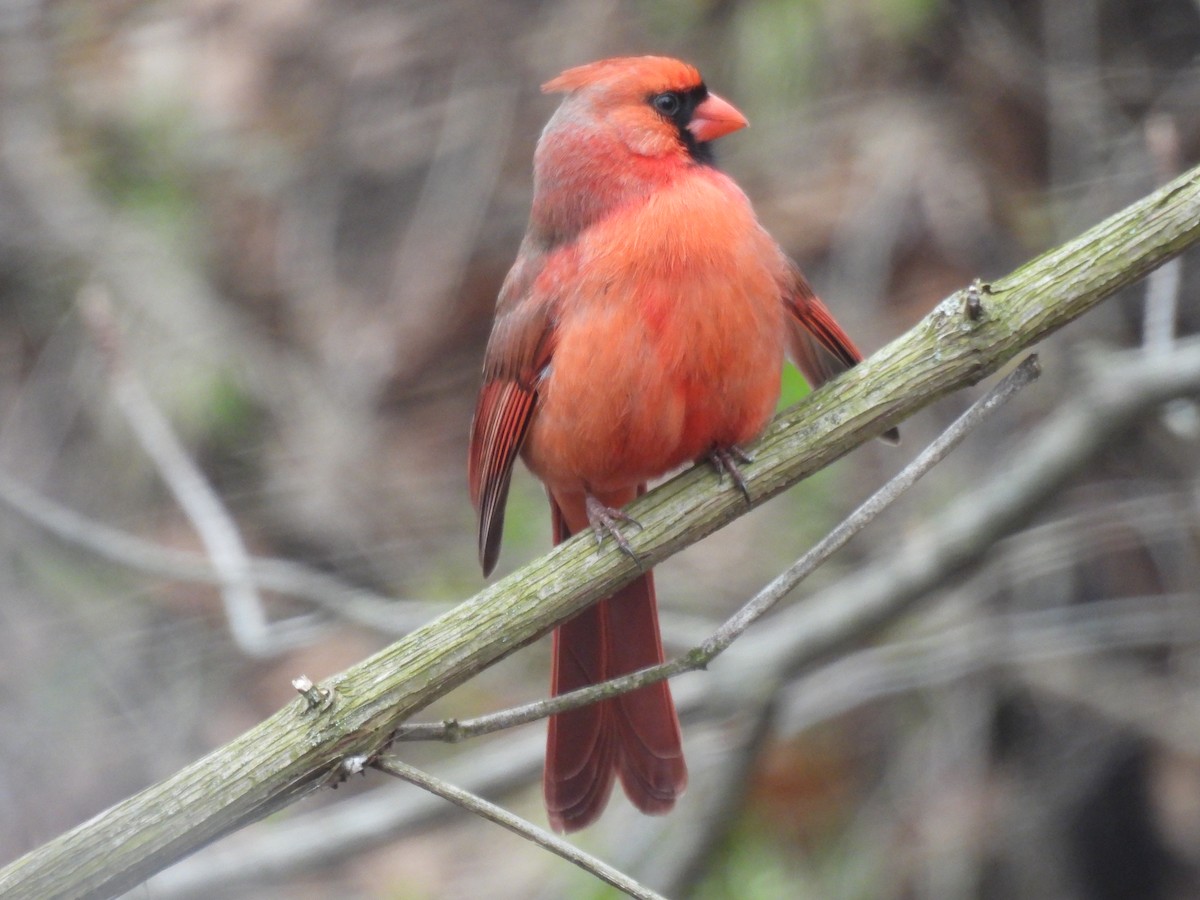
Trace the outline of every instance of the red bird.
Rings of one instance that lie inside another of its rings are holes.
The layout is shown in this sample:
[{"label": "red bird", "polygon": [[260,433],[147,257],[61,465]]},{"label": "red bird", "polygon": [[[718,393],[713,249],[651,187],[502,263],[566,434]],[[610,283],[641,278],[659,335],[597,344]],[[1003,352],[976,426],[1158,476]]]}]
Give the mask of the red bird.
[{"label": "red bird", "polygon": [[[743,114],[707,89],[696,68],[671,58],[611,58],[568,70],[542,87],[566,96],[541,135],[534,158],[534,193],[528,230],[498,298],[468,454],[470,493],[479,515],[479,552],[485,575],[497,560],[512,466],[518,454],[548,490],[555,544],[588,527],[621,542],[622,507],[645,491],[647,483],[690,461],[710,459],[744,488],[737,463],[746,459],[739,448],[761,434],[777,403],[785,349],[814,387],[861,361],[860,353],[771,236],[761,227],[744,192],[713,165],[711,142],[748,124]],[[543,789],[550,823],[559,832],[590,825],[605,807],[616,775],[632,803],[645,813],[667,813],[687,784],[679,722],[666,682],[550,718]],[[562,693],[663,662],[652,575],[650,571],[558,628],[554,634],[552,694]]]}]

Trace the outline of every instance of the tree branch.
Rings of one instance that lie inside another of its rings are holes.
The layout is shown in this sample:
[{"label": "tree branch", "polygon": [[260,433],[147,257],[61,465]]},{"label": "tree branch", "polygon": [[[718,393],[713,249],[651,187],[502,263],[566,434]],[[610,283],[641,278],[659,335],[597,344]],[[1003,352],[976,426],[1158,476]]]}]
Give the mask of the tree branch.
[{"label": "tree branch", "polygon": [[[379,753],[399,723],[471,676],[635,577],[639,569],[611,544],[597,550],[590,534],[570,541],[325,684],[332,697],[326,709],[310,710],[301,698],[224,747],[1,869],[0,892],[18,896],[113,895],[217,838],[309,794],[338,775],[342,759]],[[1200,239],[1200,171],[1189,172],[1071,242],[1044,255],[980,291],[977,319],[966,314],[966,291],[948,298],[907,334],[773,421],[745,472],[756,506],[948,392],[979,381],[1018,353]],[[708,466],[683,473],[637,502],[630,511],[645,527],[630,540],[645,565],[653,565],[745,512],[748,507],[737,488],[722,485]],[[814,620],[809,649],[829,646],[831,620]],[[870,627],[877,610],[867,610],[859,624]]]},{"label": "tree branch", "polygon": [[434,723],[401,724],[394,737],[398,740],[438,740],[453,742],[517,726],[626,693],[685,672],[705,668],[755,622],[934,467],[989,415],[998,409],[1040,374],[1036,355],[1032,355],[998,385],[961,416],[906,467],[840,523],[832,531],[743,606],[700,645],[678,658],[594,685],[467,721],[450,720]]},{"label": "tree branch", "polygon": [[569,861],[632,897],[644,900],[666,900],[657,893],[640,884],[597,858],[578,849],[568,842],[473,794],[412,767],[393,757],[375,761],[374,766],[382,771],[416,785],[513,832]]},{"label": "tree branch", "polygon": [[[887,555],[773,618],[771,628],[753,630],[730,648],[699,690],[696,681],[678,686],[675,700],[683,717],[719,708],[756,709],[775,686],[828,653],[829,643],[861,637],[861,609],[872,612],[867,624],[874,628],[901,615],[918,598],[928,598],[960,570],[985,560],[1036,574],[1026,559],[1030,542],[1045,547],[1056,531],[1080,532],[1094,552],[1112,551],[1077,514],[1038,526],[1000,544],[988,518],[999,516],[1011,527],[1042,503],[1058,494],[1063,478],[1101,453],[1114,434],[1153,414],[1165,399],[1200,392],[1200,337],[1180,343],[1167,360],[1136,352],[1115,353],[1104,360],[1105,378],[1087,380],[1067,393],[1071,399],[1026,439],[1020,456]],[[870,650],[841,659],[787,686],[776,700],[775,729],[791,735],[879,696],[963,676],[975,668],[1025,659],[1032,652],[1072,655],[1118,646],[1163,645],[1165,626],[1145,602],[1139,620],[1100,603],[1067,614],[1051,610],[1015,619],[973,625]],[[217,887],[274,881],[369,848],[428,823],[432,811],[403,801],[386,788],[275,824],[269,833],[240,838],[235,847],[203,852],[151,880],[153,891],[167,896],[206,897]],[[540,765],[545,737],[532,733],[456,757],[441,774],[444,779],[488,796]],[[1155,511],[1154,497],[1107,506],[1102,518],[1148,534],[1180,528],[1179,519]],[[975,530],[963,531],[964,515],[981,503],[989,515],[971,518]],[[829,616],[841,617],[822,627],[824,642],[811,642],[812,621],[825,622]],[[1190,640],[1194,626],[1176,621],[1173,639]],[[1030,638],[996,643],[996,631]],[[926,574],[916,583],[911,576],[914,568]],[[1111,386],[1124,385],[1114,403]],[[1047,478],[1047,459],[1057,462]]]}]

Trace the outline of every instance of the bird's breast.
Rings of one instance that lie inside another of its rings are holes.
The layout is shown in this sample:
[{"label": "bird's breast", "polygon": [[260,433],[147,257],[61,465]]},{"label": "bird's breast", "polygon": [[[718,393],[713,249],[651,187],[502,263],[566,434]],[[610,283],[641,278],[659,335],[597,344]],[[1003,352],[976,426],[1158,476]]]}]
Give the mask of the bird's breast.
[{"label": "bird's breast", "polygon": [[783,354],[783,309],[778,290],[783,254],[758,224],[745,198],[735,186],[705,181],[658,192],[641,205],[612,215],[580,237],[573,277],[562,286],[554,357],[539,386],[539,404],[524,448],[527,463],[552,489],[600,491],[621,488],[656,478],[716,447],[748,442],[760,433],[777,403]]}]

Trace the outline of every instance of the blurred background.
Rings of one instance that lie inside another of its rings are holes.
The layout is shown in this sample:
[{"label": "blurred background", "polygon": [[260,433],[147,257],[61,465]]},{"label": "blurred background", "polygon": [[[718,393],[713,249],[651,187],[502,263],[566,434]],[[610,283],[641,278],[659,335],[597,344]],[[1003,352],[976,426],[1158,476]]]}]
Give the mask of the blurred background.
[{"label": "blurred background", "polygon": [[[876,350],[973,277],[995,278],[1130,203],[1200,157],[1200,5],[1193,0],[650,0],[441,0],[5,0],[0,12],[0,722],[0,863],[12,859],[224,743],[294,699],[293,676],[328,677],[482,588],[465,477],[467,435],[493,300],[526,225],[533,144],[556,103],[537,87],[565,67],[609,55],[657,52],[688,58],[754,125],[720,142],[720,159],[864,350]],[[761,623],[708,672],[678,679],[692,787],[673,816],[645,820],[620,797],[580,843],[669,896],[708,898],[1181,898],[1200,894],[1200,424],[1186,400],[1151,414],[1100,453],[1080,453],[1077,472],[972,571],[951,573],[902,620],[817,669],[763,672],[752,665],[772,623]],[[611,897],[561,860],[377,773],[237,833],[132,892],[132,897]],[[788,600],[833,590],[863,567],[885,567],[952,505],[996,489],[1055,418],[1086,394],[1120,349],[1146,346],[1158,353],[1200,328],[1200,254],[1193,253],[1054,336],[1040,348],[1045,375]],[[669,648],[697,642],[902,465],[982,391],[985,386],[944,399],[906,423],[903,447],[868,446],[660,567],[658,581]],[[459,746],[405,744],[401,754],[544,824],[539,788],[542,724]],[[474,715],[545,695],[549,641],[540,641],[455,691],[422,717]],[[539,486],[522,471],[513,487],[502,572],[549,549],[549,521]],[[805,390],[789,370],[785,403]]]}]

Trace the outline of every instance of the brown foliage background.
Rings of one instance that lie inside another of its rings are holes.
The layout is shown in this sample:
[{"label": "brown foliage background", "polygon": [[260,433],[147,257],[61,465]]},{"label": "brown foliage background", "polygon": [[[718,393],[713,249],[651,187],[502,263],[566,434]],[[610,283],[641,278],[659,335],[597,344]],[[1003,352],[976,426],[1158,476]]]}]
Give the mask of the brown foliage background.
[{"label": "brown foliage background", "polygon": [[[479,588],[464,473],[467,432],[492,302],[525,226],[533,145],[554,104],[536,86],[566,66],[611,54],[662,52],[689,58],[754,124],[721,144],[721,159],[864,348],[875,349],[971,278],[996,276],[1118,209],[1200,154],[1200,10],[1191,0],[850,0],[380,2],[376,0],[12,0],[0,23],[0,473],[94,520],[176,550],[202,546],[112,400],[111,356],[146,387],[217,491],[255,554],[293,559],[416,606],[411,623]],[[587,842],[679,896],[1184,897],[1200,891],[1200,790],[1198,692],[1197,410],[1185,404],[1115,446],[983,571],[955,581],[888,640],[938,635],[972,623],[1009,623],[1012,651],[998,663],[949,674],[918,652],[908,662],[911,684],[888,681],[836,714],[789,728],[786,715],[747,749],[747,723],[719,708],[684,725],[700,783],[733,748],[754,760],[744,797],[717,821],[634,821],[621,801]],[[255,657],[235,646],[216,590],[120,567],[36,528],[6,502],[0,522],[0,860],[13,858],[239,733],[292,697],[291,676],[326,677],[387,641],[389,635],[294,598],[267,596],[272,619],[311,614],[314,635]],[[687,646],[850,508],[970,401],[958,395],[909,422],[903,451],[871,446],[661,567],[668,643]],[[595,889],[548,857],[459,816],[316,869],[268,875],[262,884],[209,886],[224,896],[592,896]],[[1144,288],[1118,298],[1048,343],[1043,381],[818,576],[822,583],[885,548],[1020,453],[1024,436],[1083,385],[1102,352],[1143,342]],[[1061,646],[1022,645],[1020,627],[1083,609],[1138,612],[1154,638],[1132,641],[1127,629],[1064,658]],[[463,716],[542,695],[545,646],[516,655],[430,712]],[[538,485],[518,477],[502,566],[515,567],[549,545]],[[1196,254],[1180,268],[1177,333],[1200,330]],[[110,346],[85,326],[77,299],[90,288],[111,298]],[[542,821],[532,768],[511,783],[504,802]],[[430,747],[410,755],[434,766],[458,749]],[[803,390],[789,372],[787,398]]]}]

